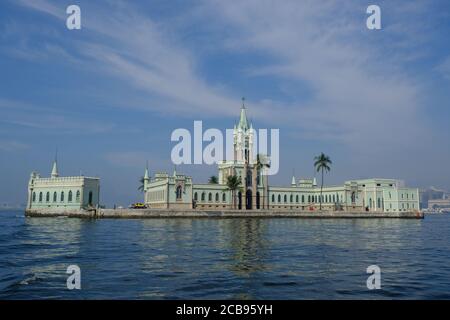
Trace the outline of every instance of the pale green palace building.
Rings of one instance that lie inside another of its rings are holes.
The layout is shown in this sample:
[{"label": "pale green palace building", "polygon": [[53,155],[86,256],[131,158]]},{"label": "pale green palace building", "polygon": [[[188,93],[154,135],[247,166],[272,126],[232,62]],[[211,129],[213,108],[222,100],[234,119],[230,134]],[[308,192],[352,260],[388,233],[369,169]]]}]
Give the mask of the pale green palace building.
[{"label": "pale green palace building", "polygon": [[[253,148],[253,137],[254,131],[247,119],[245,106],[242,105],[239,122],[234,128],[234,160],[222,161],[218,166],[218,184],[194,184],[191,177],[181,174],[156,173],[153,177],[149,176],[148,168],[144,172],[144,200],[146,205],[151,208],[193,209],[208,210],[232,209],[249,210],[267,209],[288,210],[318,210],[320,201],[320,189],[315,178],[302,179],[296,180],[294,176],[289,186],[269,186],[264,166],[259,165],[254,161]],[[324,186],[322,194],[322,210],[331,210],[364,211],[377,212],[398,212],[419,210],[419,189],[405,187],[401,181],[393,179],[375,179],[350,180],[339,186]],[[236,191],[234,202],[232,192],[227,188],[226,182],[228,175],[237,175],[241,180],[241,190]]]},{"label": "pale green palace building", "polygon": [[57,162],[55,159],[52,169],[51,176],[47,178],[41,177],[39,173],[33,172],[30,177],[28,185],[28,193],[27,210],[42,209],[46,209],[73,210],[95,208],[99,206],[100,179],[95,177],[75,176],[60,177],[58,171]]}]

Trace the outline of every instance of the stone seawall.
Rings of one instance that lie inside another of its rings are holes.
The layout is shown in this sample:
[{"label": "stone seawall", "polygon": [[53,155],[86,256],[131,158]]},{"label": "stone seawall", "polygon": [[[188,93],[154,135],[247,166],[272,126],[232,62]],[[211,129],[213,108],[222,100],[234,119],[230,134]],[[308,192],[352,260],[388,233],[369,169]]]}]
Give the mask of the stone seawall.
[{"label": "stone seawall", "polygon": [[62,216],[80,218],[110,218],[133,219],[158,218],[248,218],[252,217],[257,218],[346,218],[350,219],[355,218],[384,218],[417,219],[423,219],[425,215],[421,212],[366,212],[330,211],[313,211],[279,210],[256,210],[252,211],[232,210],[203,211],[201,210],[181,210],[159,209],[101,209],[88,211],[82,210],[68,210],[64,211],[53,209],[37,209],[33,210],[26,210],[25,215],[32,217],[55,217]]}]

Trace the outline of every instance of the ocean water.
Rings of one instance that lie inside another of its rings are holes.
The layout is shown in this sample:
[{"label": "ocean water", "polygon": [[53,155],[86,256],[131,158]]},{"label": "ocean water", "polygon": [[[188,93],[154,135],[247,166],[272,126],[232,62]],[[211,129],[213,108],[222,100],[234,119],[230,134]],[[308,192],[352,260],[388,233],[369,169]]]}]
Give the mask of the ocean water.
[{"label": "ocean water", "polygon": [[[282,299],[450,299],[450,215],[429,215],[423,220],[375,219],[371,220],[333,219],[316,220],[298,219],[170,219],[126,220],[87,220],[68,218],[26,218],[21,211],[0,212],[0,299]],[[381,268],[381,290],[368,290],[366,267],[376,264]],[[74,264],[81,268],[81,290],[67,290],[67,267]]]}]

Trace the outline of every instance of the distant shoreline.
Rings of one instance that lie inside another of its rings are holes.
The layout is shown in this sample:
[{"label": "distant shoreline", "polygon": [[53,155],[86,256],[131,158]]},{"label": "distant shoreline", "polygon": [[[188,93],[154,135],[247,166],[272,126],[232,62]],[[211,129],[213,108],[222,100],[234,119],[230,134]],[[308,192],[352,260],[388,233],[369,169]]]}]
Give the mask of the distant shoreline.
[{"label": "distant shoreline", "polygon": [[25,215],[29,217],[62,217],[112,219],[140,219],[163,218],[286,218],[331,219],[338,218],[351,219],[356,218],[360,219],[383,218],[406,219],[424,219],[424,213],[419,211],[397,212],[369,212],[329,211],[309,211],[287,210],[254,210],[250,211],[240,210],[213,210],[209,211],[203,210],[184,210],[162,209],[101,209],[86,211],[88,210],[73,210],[36,209],[32,210],[25,210]]}]

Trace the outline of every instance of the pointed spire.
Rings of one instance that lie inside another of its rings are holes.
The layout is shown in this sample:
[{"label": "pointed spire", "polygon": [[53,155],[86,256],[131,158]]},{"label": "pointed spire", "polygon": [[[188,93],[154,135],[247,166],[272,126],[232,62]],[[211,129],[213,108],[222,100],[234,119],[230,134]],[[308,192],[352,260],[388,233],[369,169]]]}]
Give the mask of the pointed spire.
[{"label": "pointed spire", "polygon": [[293,173],[292,177],[291,186],[297,186],[295,176],[295,172],[293,168]]},{"label": "pointed spire", "polygon": [[148,180],[149,178],[148,166],[148,162],[147,160],[146,165],[144,176],[144,180]]},{"label": "pointed spire", "polygon": [[53,164],[51,175],[52,178],[55,178],[59,176],[57,165],[57,150],[56,148],[55,157]]},{"label": "pointed spire", "polygon": [[245,99],[243,96],[242,101],[242,105],[241,109],[240,118],[238,126],[240,128],[246,130],[248,129],[248,123],[246,113],[245,103]]}]

